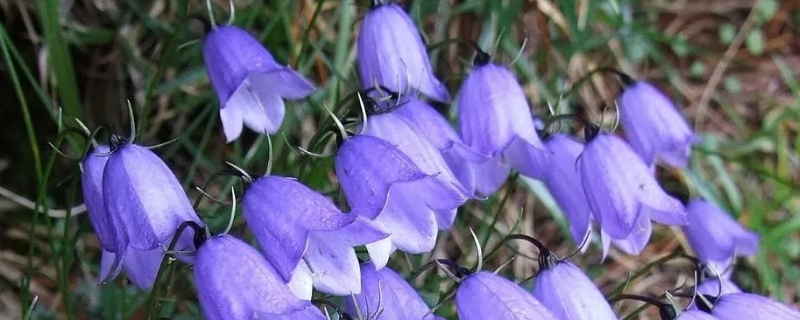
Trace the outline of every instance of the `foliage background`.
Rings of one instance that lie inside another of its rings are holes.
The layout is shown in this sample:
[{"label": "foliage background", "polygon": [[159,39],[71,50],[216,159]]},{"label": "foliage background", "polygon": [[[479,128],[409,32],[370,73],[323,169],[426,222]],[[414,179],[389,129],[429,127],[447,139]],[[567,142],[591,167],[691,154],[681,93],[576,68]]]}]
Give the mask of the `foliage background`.
[{"label": "foliage background", "polygon": [[[125,100],[130,100],[138,115],[139,143],[152,145],[176,138],[180,140],[158,150],[194,199],[199,194],[194,190],[229,161],[255,172],[263,172],[267,164],[266,140],[249,132],[233,144],[225,144],[218,118],[218,102],[210,88],[202,61],[201,44],[203,26],[192,16],[206,16],[205,2],[193,0],[36,0],[0,0],[0,95],[0,319],[108,319],[144,319],[150,313],[177,319],[199,318],[188,267],[179,266],[154,294],[138,291],[122,279],[105,286],[97,286],[99,246],[80,207],[76,162],[56,154],[47,142],[56,143],[58,131],[78,117],[92,127],[108,123],[121,132],[129,132]],[[800,294],[800,158],[800,84],[797,79],[800,68],[800,2],[771,0],[628,0],[468,0],[404,1],[430,45],[457,38],[475,41],[498,61],[509,63],[524,85],[536,114],[579,112],[610,127],[614,119],[613,102],[620,89],[614,78],[598,74],[570,94],[568,88],[597,66],[610,66],[655,82],[673,98],[706,142],[696,147],[687,179],[704,195],[714,200],[763,237],[759,255],[739,262],[734,278],[746,289],[797,305]],[[291,145],[307,146],[323,117],[320,104],[344,108],[336,102],[356,88],[354,36],[369,2],[363,0],[319,1],[235,0],[235,23],[257,35],[276,57],[310,77],[321,89],[306,102],[290,104],[282,131]],[[534,249],[520,242],[505,247],[498,241],[512,229],[537,237],[563,257],[576,246],[565,238],[567,224],[540,183],[520,178],[511,180],[486,202],[469,202],[461,211],[456,228],[440,235],[437,249],[427,256],[397,256],[391,265],[407,275],[433,256],[457,260],[461,265],[474,266],[477,260],[468,229],[473,228],[481,240],[484,254],[494,251],[485,268],[495,268],[517,255],[503,273],[520,282],[535,274]],[[650,263],[675,251],[690,250],[679,229],[659,226],[643,254],[635,258],[614,252],[602,263],[597,245],[575,259],[608,295],[624,287],[626,292],[657,296],[692,279],[688,265],[676,262],[655,266]],[[276,135],[274,173],[296,175],[303,169],[303,182],[340,199],[329,159],[311,162],[309,167]],[[454,94],[470,65],[471,48],[451,43],[430,49],[437,72]],[[441,274],[431,270],[412,280],[431,304],[435,304],[453,285]],[[217,233],[227,221],[227,208],[203,200],[198,210]],[[625,302],[613,305],[621,314],[650,319],[654,313],[634,313],[641,303]],[[224,195],[233,182],[222,179],[212,181],[209,192]],[[213,0],[218,21],[228,19],[227,1]],[[76,157],[82,142],[73,137],[60,149]],[[41,214],[31,209],[35,202],[47,208],[78,208]],[[251,237],[239,218],[232,233],[245,238]],[[452,315],[451,305],[444,305],[441,315]],[[645,267],[643,277],[632,277]]]}]

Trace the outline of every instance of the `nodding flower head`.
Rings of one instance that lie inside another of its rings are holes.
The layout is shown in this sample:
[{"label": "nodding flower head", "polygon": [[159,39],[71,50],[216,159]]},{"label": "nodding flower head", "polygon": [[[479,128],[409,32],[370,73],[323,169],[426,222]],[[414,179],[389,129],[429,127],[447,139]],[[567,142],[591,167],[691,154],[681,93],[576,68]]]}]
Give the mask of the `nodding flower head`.
[{"label": "nodding flower head", "polygon": [[[153,285],[157,277],[164,254],[164,250],[160,248],[149,250],[140,250],[132,248],[128,248],[121,263],[121,267],[128,279],[137,287],[142,290],[149,290]],[[116,271],[112,269],[117,258],[115,253],[103,250],[101,256],[100,279],[110,280],[114,278],[108,276]]]},{"label": "nodding flower head", "polygon": [[681,227],[689,243],[695,251],[702,262],[724,262],[734,258],[734,255],[745,256],[753,255],[758,252],[759,242],[758,235],[746,229],[742,226],[727,213],[711,202],[700,198],[690,200],[686,206],[688,225]]},{"label": "nodding flower head", "polygon": [[680,201],[668,195],[660,186],[648,167],[630,148],[623,140],[614,135],[606,133],[600,133],[587,142],[578,161],[578,165],[583,187],[590,209],[601,228],[610,238],[622,240],[626,239],[634,232],[646,230],[649,222],[643,224],[642,219],[651,219],[667,225],[686,225],[686,212]]},{"label": "nodding flower head", "polygon": [[308,301],[297,298],[271,265],[254,249],[245,243],[229,235],[221,235],[210,238],[199,248],[195,259],[194,276],[201,309],[205,318],[210,320],[225,319],[247,320],[251,319],[324,320],[325,316]]},{"label": "nodding flower head", "polygon": [[570,223],[570,233],[575,243],[581,243],[590,229],[591,214],[586,196],[582,191],[583,187],[576,162],[583,150],[583,144],[564,134],[552,134],[545,142],[545,146],[551,155],[551,167],[545,177],[544,182],[548,189]]},{"label": "nodding flower head", "polygon": [[356,295],[352,298],[345,298],[347,312],[351,315],[361,314],[365,319],[398,320],[414,319],[427,320],[442,319],[432,314],[428,306],[413,287],[397,273],[388,267],[377,270],[372,263],[361,264],[361,293]]},{"label": "nodding flower head", "polygon": [[418,168],[432,179],[437,180],[439,185],[443,187],[440,192],[447,192],[446,198],[452,199],[459,198],[458,202],[450,203],[448,210],[440,210],[436,211],[437,224],[440,229],[448,229],[452,224],[455,218],[456,209],[467,200],[470,194],[455,177],[435,147],[427,140],[419,135],[408,121],[393,112],[369,116],[369,122],[362,134],[382,139],[390,143],[411,159]]},{"label": "nodding flower head", "polygon": [[447,215],[465,201],[464,197],[453,189],[451,184],[421,170],[412,159],[389,142],[372,136],[357,135],[342,141],[335,158],[335,171],[344,194],[353,212],[372,220],[390,233],[389,238],[366,245],[373,263],[380,269],[384,266],[396,248],[409,253],[425,253],[434,248],[437,231],[437,216]]},{"label": "nodding flower head", "polygon": [[731,293],[718,296],[703,296],[696,299],[698,309],[710,313],[715,319],[723,320],[756,319],[785,320],[791,320],[800,319],[800,311],[795,308],[786,305],[764,296],[747,293]]},{"label": "nodding flower head", "polygon": [[637,81],[627,85],[620,99],[620,119],[625,130],[626,135],[632,147],[648,166],[653,164],[658,159],[672,166],[682,168],[686,166],[690,157],[691,145],[700,141],[694,133],[671,100],[650,83],[643,81]]},{"label": "nodding flower head", "polygon": [[373,7],[365,15],[358,34],[357,45],[359,74],[363,87],[383,86],[395,92],[419,92],[435,100],[442,102],[450,102],[450,96],[446,88],[434,75],[424,43],[418,30],[409,16],[401,7],[395,4],[389,3]]},{"label": "nodding flower head", "polygon": [[[169,244],[181,224],[190,221],[198,225],[202,225],[181,185],[173,173],[157,155],[145,147],[130,143],[114,146],[103,171],[102,184],[104,206],[108,220],[114,228],[115,240],[114,250],[106,250],[115,253],[115,265],[119,266],[128,247],[139,250],[151,250],[164,247]],[[194,230],[190,230],[181,234],[175,250],[182,251],[190,250],[193,246]]]},{"label": "nodding flower head", "polygon": [[279,64],[259,41],[244,30],[234,26],[219,26],[211,30],[204,39],[203,54],[210,81],[220,101],[220,116],[227,141],[231,142],[239,137],[244,125],[256,132],[264,134],[277,132],[284,118],[285,108],[283,99],[298,100],[308,96],[316,89],[307,79],[289,67]]},{"label": "nodding flower head", "polygon": [[394,113],[403,118],[413,127],[416,132],[426,139],[436,148],[455,176],[467,192],[478,197],[487,197],[500,188],[507,178],[510,171],[508,167],[496,161],[472,151],[461,139],[445,117],[428,104],[413,97],[408,97]]},{"label": "nodding flower head", "polygon": [[465,277],[458,286],[455,297],[456,308],[460,320],[507,319],[512,320],[517,319],[533,320],[531,319],[554,320],[558,318],[536,299],[533,295],[514,283],[498,275],[485,271],[480,271]]},{"label": "nodding flower head", "polygon": [[243,199],[243,213],[254,235],[267,259],[285,281],[291,281],[294,271],[303,260],[313,272],[313,276],[304,272],[304,276],[311,276],[314,287],[326,293],[338,295],[347,295],[360,292],[360,276],[358,262],[353,246],[362,245],[380,240],[387,237],[388,233],[380,229],[371,221],[354,213],[344,214],[327,198],[292,178],[276,176],[263,176],[252,183],[245,192]]},{"label": "nodding flower head", "polygon": [[529,104],[523,90],[514,75],[504,66],[488,62],[476,66],[464,81],[459,91],[457,108],[460,134],[464,142],[481,155],[501,160],[524,175],[537,179],[543,179],[549,167],[549,157],[536,131]]},{"label": "nodding flower head", "polygon": [[562,261],[557,261],[550,265],[541,266],[534,283],[533,295],[559,319],[579,320],[594,319],[618,319],[603,295],[589,278],[577,267],[570,262]]}]

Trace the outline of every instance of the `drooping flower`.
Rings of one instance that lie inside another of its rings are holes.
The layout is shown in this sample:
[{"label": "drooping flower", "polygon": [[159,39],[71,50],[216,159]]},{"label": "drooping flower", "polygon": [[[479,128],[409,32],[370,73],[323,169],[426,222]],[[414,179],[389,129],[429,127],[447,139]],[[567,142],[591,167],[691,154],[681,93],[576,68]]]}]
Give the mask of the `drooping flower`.
[{"label": "drooping flower", "polygon": [[[202,225],[181,185],[173,173],[157,155],[145,147],[123,141],[118,137],[114,137],[119,143],[114,145],[103,172],[102,185],[104,206],[108,219],[114,227],[115,241],[114,251],[109,251],[115,253],[114,265],[119,266],[128,248],[146,251],[165,247],[170,243],[178,228],[183,223],[189,221]],[[193,246],[194,231],[190,230],[181,234],[175,251],[189,251]],[[117,275],[115,270],[111,276]]]},{"label": "drooping flower", "polygon": [[647,223],[643,226],[640,218],[651,219],[663,224],[672,225],[686,225],[686,212],[680,201],[670,196],[661,188],[648,168],[623,140],[612,134],[600,133],[594,137],[590,137],[578,161],[578,165],[583,187],[591,212],[603,231],[611,238],[621,240],[627,239],[637,229],[646,230]]},{"label": "drooping flower", "polygon": [[352,247],[374,242],[387,237],[388,233],[380,229],[371,221],[354,213],[344,214],[327,198],[292,178],[276,176],[263,176],[254,181],[246,190],[243,199],[243,213],[248,224],[267,259],[287,283],[302,260],[306,263],[313,273],[304,275],[311,277],[314,287],[323,292],[336,295],[347,295],[360,292],[360,275],[357,257]]},{"label": "drooping flower", "polygon": [[389,142],[375,137],[364,135],[356,135],[343,141],[338,150],[335,160],[335,172],[349,205],[353,212],[372,220],[391,234],[388,238],[366,245],[372,261],[378,269],[384,267],[391,254],[397,249],[410,253],[422,253],[431,251],[435,244],[437,229],[437,213],[448,212],[457,207],[464,202],[464,197],[453,191],[453,186],[424,172],[405,154]]},{"label": "drooping flower", "polygon": [[394,113],[408,121],[416,132],[427,139],[438,151],[462,186],[471,194],[481,197],[487,197],[500,188],[507,178],[510,170],[507,166],[475,152],[465,145],[447,120],[438,112],[425,102],[413,97],[408,97]]},{"label": "drooping flower", "polygon": [[249,320],[253,319],[316,320],[325,320],[325,316],[309,302],[296,297],[274,269],[256,250],[245,243],[229,235],[219,235],[209,239],[199,247],[195,258],[194,275],[200,306],[205,318],[209,320]]},{"label": "drooping flower", "polygon": [[529,105],[524,92],[514,76],[507,68],[499,64],[489,63],[487,59],[476,59],[476,63],[471,73],[465,79],[459,91],[457,106],[460,134],[463,141],[475,151],[484,156],[500,160],[526,176],[536,179],[543,179],[549,167],[549,156],[537,134]]},{"label": "drooping flower", "polygon": [[345,298],[347,313],[351,315],[361,314],[365,319],[386,320],[408,320],[413,319],[428,320],[443,319],[432,314],[428,306],[413,287],[397,273],[389,268],[376,269],[372,263],[363,263],[361,267],[361,293],[354,296],[355,301],[351,298]]},{"label": "drooping flower", "polygon": [[691,154],[691,145],[700,141],[689,126],[684,118],[670,99],[650,83],[643,81],[636,81],[627,85],[620,99],[620,119],[625,130],[626,135],[631,146],[649,167],[658,159],[672,166],[681,168],[686,167]]},{"label": "drooping flower", "polygon": [[583,144],[564,134],[552,134],[544,143],[551,156],[551,167],[546,173],[543,182],[569,221],[571,235],[575,243],[581,243],[590,229],[591,214],[587,200],[583,190],[582,183],[576,162],[583,149]]},{"label": "drooping flower", "polygon": [[602,255],[603,258],[607,257],[611,245],[624,252],[630,255],[638,255],[646,246],[652,233],[652,225],[649,217],[645,215],[641,215],[634,228],[630,234],[625,239],[616,239],[610,236],[604,231],[601,228],[601,240],[603,252]]},{"label": "drooping flower", "polygon": [[425,46],[418,30],[409,16],[400,6],[392,3],[376,5],[367,12],[360,27],[357,41],[358,63],[360,79],[363,87],[369,88],[377,86],[382,86],[396,92],[420,92],[433,99],[442,102],[450,102],[450,96],[446,87],[434,76]]},{"label": "drooping flower", "polygon": [[459,203],[451,203],[449,208],[434,210],[438,227],[442,229],[448,229],[454,221],[458,207],[468,199],[470,193],[464,188],[453,174],[435,147],[428,141],[415,132],[411,124],[395,113],[383,113],[370,116],[368,123],[361,134],[382,139],[392,144],[401,152],[410,158],[418,169],[435,180],[439,181],[439,185],[447,187],[440,192],[448,192],[447,199],[460,198]]},{"label": "drooping flower", "polygon": [[701,303],[700,309],[711,313],[716,319],[723,320],[758,319],[781,320],[793,320],[800,319],[800,311],[792,307],[786,305],[764,296],[747,293],[732,293],[728,294],[724,294],[716,298],[712,297],[705,297],[711,301],[711,307]]},{"label": "drooping flower", "polygon": [[82,161],[81,166],[82,170],[81,179],[82,192],[87,211],[88,218],[104,251],[114,252],[116,243],[115,228],[112,221],[108,217],[104,206],[103,193],[103,173],[111,151],[108,145],[100,145],[93,149]]},{"label": "drooping flower", "polygon": [[[160,248],[149,250],[140,250],[132,248],[128,248],[122,262],[122,269],[129,280],[141,290],[149,290],[153,285],[157,277],[164,254],[164,250]],[[113,271],[112,268],[116,257],[114,253],[103,250],[101,256],[100,279],[107,279]]]},{"label": "drooping flower", "polygon": [[599,320],[618,319],[603,295],[589,278],[577,267],[569,262],[548,258],[549,252],[542,252],[540,258],[540,269],[535,280],[532,295],[553,313],[559,320],[581,320],[594,319]]},{"label": "drooping flower", "polygon": [[459,284],[455,298],[456,307],[459,319],[468,320],[500,319],[517,320],[554,320],[558,319],[530,293],[509,280],[490,272],[481,271],[468,276]]},{"label": "drooping flower", "polygon": [[283,99],[300,100],[310,95],[316,89],[307,79],[289,67],[279,64],[259,41],[244,30],[234,26],[219,26],[212,29],[206,36],[204,40],[203,54],[210,81],[220,101],[220,116],[227,141],[231,142],[240,136],[243,124],[257,133],[270,134],[277,132],[284,118],[285,108]]},{"label": "drooping flower", "polygon": [[758,235],[744,228],[727,213],[714,204],[705,199],[691,199],[686,206],[688,225],[681,227],[689,243],[695,251],[702,262],[725,262],[737,256],[747,256],[755,254],[758,250],[759,242]]}]

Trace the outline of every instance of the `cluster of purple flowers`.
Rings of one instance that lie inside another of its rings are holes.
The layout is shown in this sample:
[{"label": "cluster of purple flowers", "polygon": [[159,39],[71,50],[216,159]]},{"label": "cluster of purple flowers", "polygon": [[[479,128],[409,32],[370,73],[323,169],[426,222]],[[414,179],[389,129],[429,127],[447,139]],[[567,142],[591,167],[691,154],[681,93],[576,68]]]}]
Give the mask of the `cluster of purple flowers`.
[{"label": "cluster of purple flowers", "polygon": [[[335,172],[350,211],[345,213],[330,199],[293,178],[271,175],[251,179],[242,197],[242,212],[260,250],[228,234],[210,236],[171,170],[151,150],[114,135],[108,145],[97,146],[82,162],[83,192],[91,222],[103,248],[101,279],[110,281],[122,271],[142,290],[152,287],[165,253],[193,265],[197,294],[206,319],[326,319],[322,311],[312,304],[313,288],[326,295],[346,297],[339,319],[437,319],[413,287],[386,265],[395,250],[416,254],[433,251],[438,231],[452,228],[459,208],[470,199],[483,200],[503,186],[511,170],[544,182],[570,221],[570,234],[577,244],[590,235],[592,224],[599,226],[604,257],[612,245],[633,256],[643,250],[652,232],[651,220],[681,227],[701,262],[723,270],[739,255],[752,255],[758,250],[758,239],[713,203],[697,197],[683,202],[664,191],[653,174],[657,162],[683,170],[689,161],[691,145],[699,141],[670,100],[647,81],[628,81],[620,99],[620,115],[627,140],[586,123],[585,143],[562,132],[539,137],[529,103],[514,74],[479,50],[473,68],[461,85],[457,98],[458,131],[427,101],[452,102],[446,86],[435,76],[420,35],[407,13],[395,3],[376,3],[364,17],[357,40],[359,72],[367,110],[356,134],[341,133],[335,158]],[[297,72],[277,62],[258,40],[242,29],[230,25],[214,27],[205,37],[203,51],[209,77],[220,102],[220,116],[227,141],[238,139],[244,125],[261,134],[276,134],[284,118],[284,99],[301,100],[314,92],[314,85]],[[574,264],[556,258],[540,244],[540,269],[531,292],[493,272],[456,269],[459,284],[454,296],[460,319],[617,319],[611,307],[589,277]],[[757,314],[751,318],[799,319],[799,312],[764,297],[743,293],[724,275],[705,280],[722,284],[720,293],[705,282],[697,287],[705,302],[669,319],[739,319],[744,314]],[[354,248],[365,245],[371,261],[360,262]]]}]

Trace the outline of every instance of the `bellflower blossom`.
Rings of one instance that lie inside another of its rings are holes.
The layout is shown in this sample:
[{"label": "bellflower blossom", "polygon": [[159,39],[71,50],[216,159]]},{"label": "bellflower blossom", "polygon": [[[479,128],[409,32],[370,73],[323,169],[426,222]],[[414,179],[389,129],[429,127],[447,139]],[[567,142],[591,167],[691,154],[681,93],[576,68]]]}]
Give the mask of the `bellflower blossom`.
[{"label": "bellflower blossom", "polygon": [[397,249],[410,253],[421,253],[428,252],[434,248],[437,232],[437,213],[448,212],[456,208],[464,202],[465,198],[447,181],[426,173],[417,166],[411,158],[387,141],[369,135],[357,135],[346,139],[341,143],[335,158],[335,171],[344,194],[353,212],[372,220],[391,234],[388,238],[366,245],[372,261],[378,269],[386,265],[391,254]]},{"label": "bellflower blossom", "polygon": [[757,319],[782,320],[793,320],[800,319],[800,313],[797,309],[783,304],[764,296],[747,293],[732,293],[728,294],[724,294],[718,297],[706,297],[712,304],[710,307],[701,302],[698,308],[709,313],[717,319],[722,320]]},{"label": "bellflower blossom", "polygon": [[424,173],[439,181],[440,185],[449,187],[445,190],[451,194],[447,197],[454,198],[458,196],[461,200],[457,205],[453,204],[448,210],[435,210],[437,224],[439,229],[448,229],[454,221],[458,207],[465,202],[470,194],[453,174],[435,147],[426,139],[420,136],[414,129],[410,123],[400,116],[394,113],[383,113],[370,116],[369,121],[361,134],[375,137],[389,142],[408,157]]},{"label": "bellflower blossom", "polygon": [[325,320],[325,316],[308,301],[297,298],[271,265],[254,249],[240,240],[228,235],[220,235],[208,239],[199,248],[195,257],[194,276],[200,305],[204,318],[210,320],[249,320],[253,319],[298,320]]},{"label": "bellflower blossom", "polygon": [[345,298],[347,312],[351,315],[361,314],[365,319],[396,320],[408,320],[413,319],[428,320],[443,319],[432,314],[428,306],[413,287],[403,278],[390,268],[383,268],[378,271],[372,263],[361,264],[361,293],[354,296],[355,301],[351,298]]},{"label": "bellflower blossom", "polygon": [[653,85],[644,81],[638,81],[627,84],[620,99],[619,113],[621,122],[625,130],[626,135],[631,146],[648,166],[653,165],[657,159],[675,167],[683,168],[687,166],[691,151],[691,145],[700,141],[689,126],[672,101]]},{"label": "bellflower blossom", "polygon": [[747,256],[756,254],[759,246],[759,239],[758,235],[744,228],[727,213],[714,204],[705,199],[691,199],[686,206],[688,225],[681,227],[689,243],[695,251],[701,262],[723,262],[733,259],[735,254],[741,256]]},{"label": "bellflower blossom", "polygon": [[408,121],[413,127],[415,132],[426,138],[439,152],[460,183],[472,194],[479,197],[487,197],[500,188],[509,175],[509,168],[491,159],[478,154],[465,145],[445,117],[428,104],[414,97],[408,97],[394,113]]},{"label": "bellflower blossom", "polygon": [[474,68],[464,81],[459,91],[457,106],[460,134],[464,142],[481,155],[499,160],[512,167],[525,176],[542,180],[549,168],[549,156],[536,131],[530,108],[524,92],[514,75],[504,66],[489,62],[485,53],[479,52]]},{"label": "bellflower blossom", "polygon": [[616,316],[603,295],[589,278],[576,266],[568,262],[559,261],[548,251],[541,251],[540,256],[540,269],[535,280],[533,290],[533,296],[552,312],[560,320],[586,320],[590,319],[603,320],[617,320]]},{"label": "bellflower blossom", "polygon": [[418,30],[409,16],[400,6],[392,3],[386,3],[371,7],[364,17],[357,38],[358,63],[360,79],[363,87],[383,86],[395,92],[419,92],[435,100],[442,102],[450,102],[450,96],[446,88],[434,75],[424,43]]},{"label": "bellflower blossom", "polygon": [[456,308],[460,320],[504,319],[513,320],[554,320],[558,319],[530,293],[509,280],[490,272],[481,271],[468,276],[459,284],[455,298]]},{"label": "bellflower blossom", "polygon": [[644,223],[644,219],[652,219],[660,223],[670,225],[686,225],[686,212],[680,201],[668,195],[660,186],[648,168],[623,140],[614,135],[606,133],[600,133],[593,137],[587,137],[588,141],[577,163],[589,207],[603,232],[613,239],[626,240],[632,233],[636,237],[649,237],[649,221]]},{"label": "bellflower blossom", "polygon": [[583,187],[576,163],[583,149],[583,144],[564,134],[553,134],[544,142],[546,149],[551,153],[551,168],[546,174],[543,181],[552,196],[570,222],[570,233],[575,243],[581,243],[590,230],[591,214],[586,196],[582,191]]},{"label": "bellflower blossom", "polygon": [[262,44],[247,32],[235,26],[219,26],[212,29],[204,38],[203,56],[211,83],[220,101],[220,116],[227,141],[230,142],[238,138],[242,132],[243,124],[255,132],[272,134],[278,131],[285,115],[285,107],[283,99],[300,100],[312,94],[315,88],[307,79],[289,67],[279,64]]},{"label": "bellflower blossom", "polygon": [[90,153],[86,157],[81,164],[82,172],[81,179],[82,189],[89,219],[97,236],[102,248],[100,275],[100,281],[110,281],[115,278],[121,266],[127,276],[139,289],[146,290],[153,286],[163,255],[163,251],[161,247],[150,250],[140,250],[128,247],[120,265],[114,266],[115,261],[119,262],[113,252],[116,248],[116,241],[115,226],[112,219],[108,217],[104,205],[102,178],[105,167],[112,150],[106,145],[99,145]]},{"label": "bellflower blossom", "polygon": [[[180,224],[189,221],[202,225],[181,185],[173,173],[157,155],[145,147],[123,141],[121,137],[112,137],[115,142],[103,172],[102,185],[104,206],[108,220],[114,229],[115,239],[114,251],[106,250],[115,253],[113,271],[111,277],[115,276],[128,248],[139,250],[151,250],[164,247],[171,242]],[[175,250],[182,251],[188,250],[192,247],[193,231],[181,234]]]},{"label": "bellflower blossom", "polygon": [[300,272],[301,276],[310,276],[314,287],[323,292],[336,295],[347,295],[360,292],[360,275],[358,261],[353,247],[377,241],[388,237],[388,233],[382,230],[371,221],[355,214],[344,214],[327,198],[292,178],[276,176],[264,176],[255,180],[245,191],[243,199],[243,213],[248,224],[267,259],[284,281],[290,281],[301,260],[305,262],[312,274]]}]

